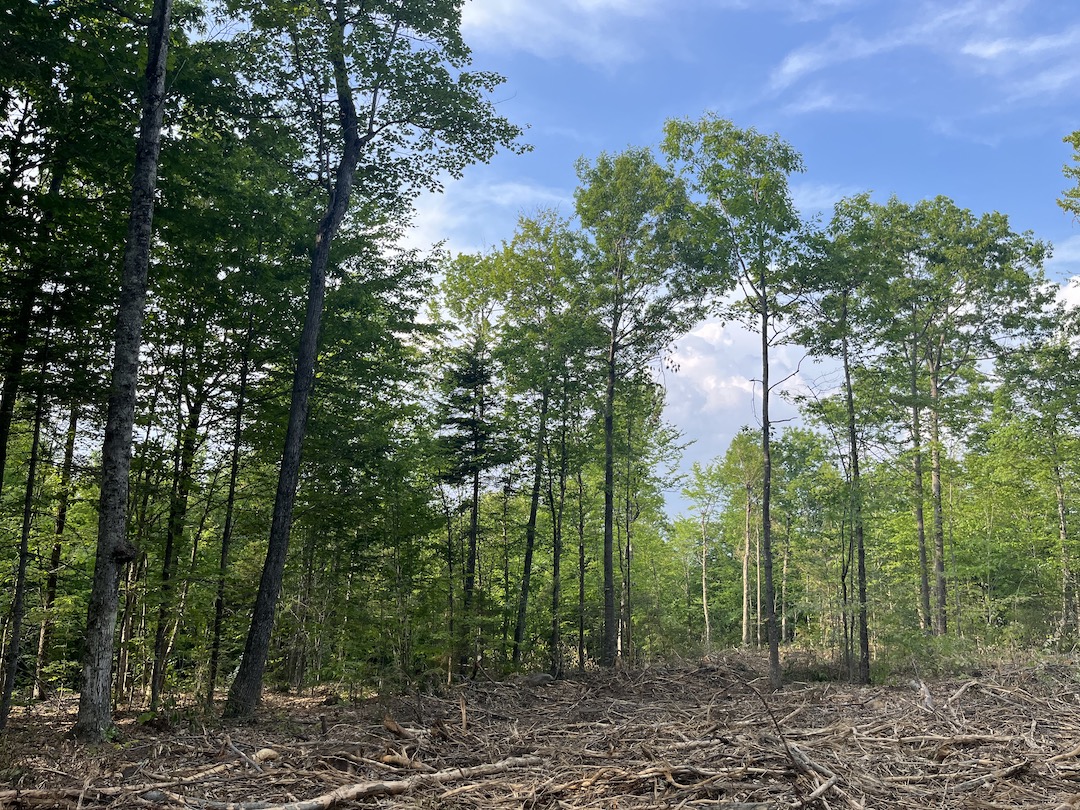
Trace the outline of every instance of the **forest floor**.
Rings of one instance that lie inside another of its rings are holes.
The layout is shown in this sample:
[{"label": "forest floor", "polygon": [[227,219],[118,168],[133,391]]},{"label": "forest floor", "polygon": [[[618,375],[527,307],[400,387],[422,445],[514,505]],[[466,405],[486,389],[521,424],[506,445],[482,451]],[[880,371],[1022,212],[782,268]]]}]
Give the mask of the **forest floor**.
[{"label": "forest floor", "polygon": [[0,742],[0,808],[199,808],[203,810],[319,810],[323,808],[726,808],[730,810],[775,810],[779,808],[1080,808],[1080,669],[1072,660],[1004,665],[962,677],[880,686],[789,680],[778,693],[767,693],[761,656],[732,653],[693,663],[578,675],[551,683],[475,681],[434,694],[403,695],[350,702],[328,692],[306,698],[269,694],[256,720],[244,724],[180,714],[170,726],[139,722],[135,712],[120,715],[118,739],[98,746],[79,745],[64,736],[74,722],[74,702],[56,700],[16,712]]}]

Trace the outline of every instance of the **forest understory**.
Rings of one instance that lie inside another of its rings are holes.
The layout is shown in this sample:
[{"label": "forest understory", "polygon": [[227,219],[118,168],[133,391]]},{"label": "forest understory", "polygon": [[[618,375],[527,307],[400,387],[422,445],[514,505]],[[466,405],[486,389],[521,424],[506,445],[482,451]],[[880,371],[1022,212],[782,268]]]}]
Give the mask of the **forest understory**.
[{"label": "forest understory", "polygon": [[756,653],[733,652],[694,662],[628,670],[595,671],[536,686],[521,677],[508,681],[478,680],[446,690],[349,700],[328,689],[306,697],[268,693],[256,721],[236,724],[178,709],[170,722],[141,722],[137,710],[118,713],[115,740],[87,747],[68,738],[77,707],[71,699],[52,699],[15,712],[0,744],[0,808],[201,808],[205,810],[315,810],[321,808],[721,808],[751,810],[790,808],[1019,808],[1061,810],[1080,806],[1080,670],[1066,656],[1033,664],[1002,663],[959,676],[868,686],[798,679],[806,662],[787,660],[788,680],[780,692],[767,693],[766,660]]}]

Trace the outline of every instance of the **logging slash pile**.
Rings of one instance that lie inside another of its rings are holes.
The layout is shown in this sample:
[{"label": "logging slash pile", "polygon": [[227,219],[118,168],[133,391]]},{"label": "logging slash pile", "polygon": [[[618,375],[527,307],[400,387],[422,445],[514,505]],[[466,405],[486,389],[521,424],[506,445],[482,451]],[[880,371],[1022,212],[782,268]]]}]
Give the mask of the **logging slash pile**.
[{"label": "logging slash pile", "polygon": [[550,683],[520,678],[504,682],[476,681],[430,694],[416,692],[349,702],[327,693],[309,697],[270,695],[254,723],[225,725],[211,717],[179,716],[168,727],[121,718],[117,740],[97,746],[83,746],[64,737],[74,721],[71,702],[55,701],[16,713],[0,743],[0,808],[198,808],[202,810],[327,810],[331,808],[621,808],[726,808],[732,810],[795,808],[1011,808],[1080,809],[1080,669],[1068,661],[1003,667],[973,677],[866,687],[820,682],[787,682],[781,692],[768,693],[757,658],[732,653],[693,664],[580,674]]}]

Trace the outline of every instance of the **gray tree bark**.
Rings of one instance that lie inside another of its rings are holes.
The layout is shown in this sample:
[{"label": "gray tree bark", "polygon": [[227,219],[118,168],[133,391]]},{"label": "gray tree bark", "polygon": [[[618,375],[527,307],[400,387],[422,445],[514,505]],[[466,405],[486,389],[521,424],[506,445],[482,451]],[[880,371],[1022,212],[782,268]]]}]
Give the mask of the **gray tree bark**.
[{"label": "gray tree bark", "polygon": [[[325,283],[332,242],[346,214],[360,154],[366,141],[360,137],[355,103],[344,60],[344,42],[340,40],[330,58],[333,64],[344,147],[335,171],[335,185],[329,205],[318,227],[311,264],[306,313],[298,351],[289,416],[266,557],[240,668],[230,690],[225,709],[225,716],[241,717],[253,715],[260,699],[276,606],[282,582],[289,541],[311,390],[313,386],[319,334],[325,297]],[[343,40],[345,20],[338,20],[339,34]]]},{"label": "gray tree bark", "polygon": [[102,473],[96,558],[85,636],[86,649],[78,718],[72,733],[84,740],[103,740],[112,725],[110,693],[112,655],[118,606],[118,586],[121,569],[137,555],[126,534],[128,485],[141,337],[144,318],[155,197],[165,98],[165,79],[172,0],[155,0],[148,32],[148,60],[145,75],[146,80],[132,186],[132,201],[126,240],[107,421],[102,453]]}]

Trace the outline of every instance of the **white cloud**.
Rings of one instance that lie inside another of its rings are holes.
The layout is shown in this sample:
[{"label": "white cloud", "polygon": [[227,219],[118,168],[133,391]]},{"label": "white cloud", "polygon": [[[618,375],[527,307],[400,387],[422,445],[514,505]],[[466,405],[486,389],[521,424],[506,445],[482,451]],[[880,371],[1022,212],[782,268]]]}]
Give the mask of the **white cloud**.
[{"label": "white cloud", "polygon": [[1058,295],[1058,300],[1067,307],[1074,309],[1080,308],[1080,276],[1074,276],[1062,287]]},{"label": "white cloud", "polygon": [[[737,323],[724,323],[717,319],[711,319],[699,325],[679,342],[671,358],[678,371],[663,377],[669,391],[669,409],[676,422],[694,439],[693,432],[708,432],[719,422],[727,425],[734,424],[736,431],[742,424],[755,424],[759,418],[761,394],[760,375],[760,340],[758,336]],[[773,382],[790,377],[782,387],[800,389],[806,385],[797,371],[804,354],[799,347],[779,347],[771,351]]]},{"label": "white cloud", "polygon": [[[1080,45],[1080,25],[1056,32],[1035,31],[1025,35],[1016,35],[1029,24],[1023,13],[1028,3],[1024,0],[969,0],[961,4],[941,0],[923,5],[921,13],[907,17],[897,24],[886,23],[877,31],[849,23],[833,28],[824,39],[798,47],[787,54],[770,76],[770,89],[780,93],[836,66],[870,59],[904,49],[926,52],[950,61],[957,69],[980,75],[993,75],[1004,81],[1006,94],[1013,99],[1045,97],[1060,94],[1062,90],[1080,85],[1080,68],[1074,67],[1076,50]],[[787,107],[790,112],[810,112],[834,108],[843,95],[820,84],[812,92]],[[844,81],[855,74],[850,71],[838,81]]]},{"label": "white cloud", "polygon": [[803,92],[801,96],[783,107],[784,112],[791,114],[828,113],[865,111],[872,109],[875,105],[860,95],[843,93],[828,89],[818,84]]},{"label": "white cloud", "polygon": [[868,58],[883,52],[890,51],[907,44],[906,36],[880,38],[875,40],[865,38],[861,33],[849,27],[835,28],[827,39],[819,43],[799,48],[789,53],[772,73],[769,83],[773,90],[782,90],[800,81],[805,77],[840,63]]},{"label": "white cloud", "polygon": [[1013,79],[1008,86],[1010,100],[1034,99],[1052,97],[1056,97],[1066,91],[1080,91],[1080,66],[1075,65],[1070,58],[1067,63],[1057,64],[1030,75]]},{"label": "white cloud", "polygon": [[961,48],[962,53],[984,61],[988,67],[995,67],[1002,63],[1010,64],[1023,60],[1036,60],[1043,57],[1061,54],[1072,56],[1080,42],[1080,27],[1075,26],[1059,33],[1023,37],[1006,37],[991,39],[972,39]]},{"label": "white cloud", "polygon": [[968,58],[968,63],[974,70],[997,77],[1004,82],[1005,97],[1009,101],[1057,97],[1065,91],[1080,89],[1080,70],[1075,63],[1075,54],[1080,45],[1080,27],[1075,25],[1056,33],[990,38],[972,38],[961,49],[961,53]]},{"label": "white cloud", "polygon": [[467,41],[482,42],[488,46],[522,50],[546,58],[569,58],[586,63],[612,67],[634,60],[640,52],[638,45],[630,38],[618,36],[615,24],[623,19],[647,17],[666,8],[662,0],[472,0],[464,6],[462,14],[462,29]]},{"label": "white cloud", "polygon": [[[711,319],[700,324],[679,342],[673,356],[679,371],[661,375],[668,392],[665,418],[681,431],[684,440],[692,442],[685,452],[681,468],[687,473],[695,461],[705,464],[723,456],[731,441],[743,426],[759,429],[761,415],[760,344],[758,335],[735,323],[724,323],[717,319]],[[771,351],[771,370],[774,380],[785,380],[780,387],[785,391],[805,393],[813,386],[804,375],[807,369],[817,370],[805,360],[803,349],[796,346],[780,346]],[[770,415],[778,431],[789,425],[799,423],[798,408],[775,390],[770,402]],[[669,513],[685,512],[685,505],[678,492],[670,492],[667,497]]]},{"label": "white cloud", "polygon": [[1069,237],[1054,244],[1051,258],[1045,264],[1045,268],[1049,277],[1066,278],[1072,276],[1080,275],[1080,235]]},{"label": "white cloud", "polygon": [[480,182],[466,178],[446,185],[444,193],[425,193],[416,201],[413,225],[405,234],[402,241],[404,246],[427,250],[440,241],[450,253],[476,252],[497,246],[511,237],[520,216],[528,216],[543,208],[554,208],[569,214],[572,209],[572,192],[514,181]]},{"label": "white cloud", "polygon": [[810,217],[820,214],[827,218],[831,216],[835,204],[844,198],[856,195],[866,190],[851,186],[802,182],[793,182],[790,187],[795,206],[804,217]]}]

